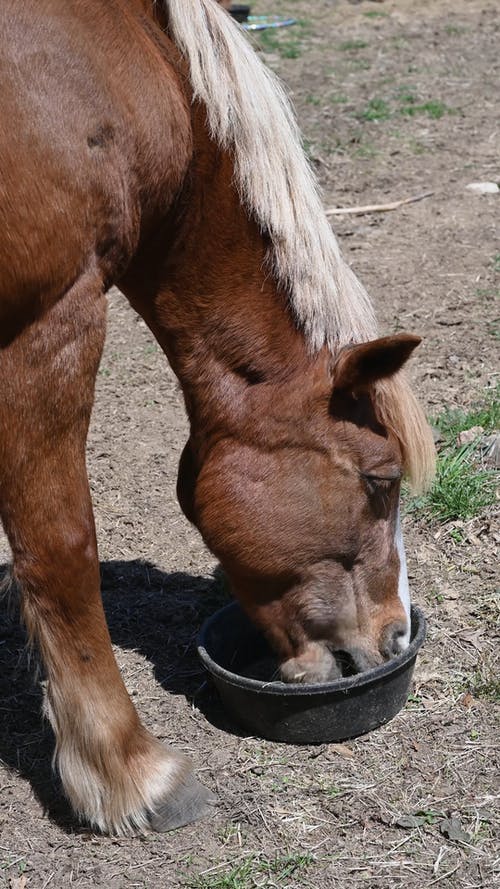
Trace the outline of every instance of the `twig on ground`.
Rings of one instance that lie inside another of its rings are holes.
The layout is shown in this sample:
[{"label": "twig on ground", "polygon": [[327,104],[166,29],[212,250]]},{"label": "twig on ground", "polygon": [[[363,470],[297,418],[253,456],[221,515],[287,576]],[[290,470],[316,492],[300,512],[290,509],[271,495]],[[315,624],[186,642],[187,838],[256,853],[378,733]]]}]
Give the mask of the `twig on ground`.
[{"label": "twig on ground", "polygon": [[357,206],[345,208],[331,208],[326,211],[326,216],[335,215],[361,215],[376,212],[385,212],[395,210],[404,205],[417,202],[433,195],[433,190],[422,194],[383,204],[378,204],[361,206]]},{"label": "twig on ground", "polygon": [[454,868],[428,883],[426,885],[426,889],[429,889],[429,887],[434,885],[446,878],[454,874],[460,867],[462,863],[458,863]]}]

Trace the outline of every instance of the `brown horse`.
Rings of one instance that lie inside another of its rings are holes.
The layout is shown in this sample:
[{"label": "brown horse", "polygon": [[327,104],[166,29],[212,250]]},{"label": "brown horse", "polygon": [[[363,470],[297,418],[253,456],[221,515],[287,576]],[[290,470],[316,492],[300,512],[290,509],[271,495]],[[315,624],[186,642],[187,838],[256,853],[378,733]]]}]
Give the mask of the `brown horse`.
[{"label": "brown horse", "polygon": [[100,598],[97,546],[85,462],[85,444],[105,330],[107,288],[116,283],[154,332],[181,383],[192,431],[180,462],[178,494],[182,508],[220,560],[236,595],[276,648],[285,680],[315,682],[339,675],[335,652],[346,651],[359,671],[390,657],[408,643],[408,591],[398,516],[400,478],[405,470],[418,488],[432,475],[433,448],[425,420],[399,370],[420,340],[404,334],[378,339],[368,297],[343,261],[321,206],[286,97],[225,11],[212,0],[36,0],[3,0],[0,11],[0,86],[4,126],[0,129],[0,513],[13,553],[13,579],[20,592],[24,622],[40,652],[47,680],[46,711],[56,736],[56,760],[64,789],[76,813],[101,830],[122,833],[146,828],[169,829],[205,814],[209,796],[194,778],[184,759],[158,742],[143,727],[127,693],[114,658]]}]

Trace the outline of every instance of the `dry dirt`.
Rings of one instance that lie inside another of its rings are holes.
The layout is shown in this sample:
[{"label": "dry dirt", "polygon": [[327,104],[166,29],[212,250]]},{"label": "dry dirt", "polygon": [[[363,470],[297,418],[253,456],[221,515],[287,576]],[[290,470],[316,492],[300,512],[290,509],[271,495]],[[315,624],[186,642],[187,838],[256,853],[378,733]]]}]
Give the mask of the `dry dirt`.
[{"label": "dry dirt", "polygon": [[[181,514],[174,497],[176,466],[187,431],[177,383],[147,330],[116,291],[111,293],[107,347],[101,368],[89,446],[89,465],[99,538],[105,604],[116,653],[128,687],[147,725],[160,737],[192,757],[204,782],[217,791],[221,805],[213,819],[172,834],[118,840],[94,835],[74,824],[50,774],[51,733],[40,721],[40,693],[22,653],[24,638],[16,623],[2,615],[0,654],[3,669],[0,742],[0,886],[35,889],[66,887],[204,887],[210,889],[265,887],[378,887],[490,889],[498,878],[499,848],[494,836],[498,799],[498,712],[480,683],[491,679],[496,649],[495,542],[492,512],[479,517],[456,533],[411,513],[405,520],[413,598],[429,617],[429,638],[417,664],[413,693],[405,710],[385,728],[343,745],[295,748],[243,736],[223,715],[199,668],[192,646],[201,621],[223,598],[211,556]],[[255,0],[254,12],[291,11],[302,22],[279,38],[260,41],[267,60],[289,85],[328,207],[378,203],[432,190],[432,197],[390,213],[339,218],[333,223],[349,261],[375,297],[383,330],[415,330],[426,338],[410,371],[430,414],[480,401],[498,377],[498,328],[493,309],[500,289],[499,196],[480,196],[464,190],[469,181],[500,180],[498,99],[500,27],[497,0],[350,2]],[[450,837],[450,817],[458,818],[462,832]],[[8,561],[8,547],[0,539],[0,560]]]}]

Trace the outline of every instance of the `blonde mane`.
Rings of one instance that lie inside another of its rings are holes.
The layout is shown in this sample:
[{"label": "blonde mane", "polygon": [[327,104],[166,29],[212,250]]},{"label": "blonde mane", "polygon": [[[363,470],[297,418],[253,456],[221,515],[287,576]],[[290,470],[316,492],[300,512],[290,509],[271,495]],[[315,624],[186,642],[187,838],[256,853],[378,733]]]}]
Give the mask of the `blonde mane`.
[{"label": "blonde mane", "polygon": [[[163,0],[168,12],[169,32],[188,62],[194,97],[205,105],[212,138],[233,153],[236,182],[242,201],[271,241],[269,261],[276,280],[287,290],[292,310],[313,351],[327,345],[334,353],[343,345],[371,340],[377,337],[377,324],[368,294],[340,254],[339,247],[323,208],[316,180],[307,161],[293,111],[280,81],[262,63],[237,25],[214,0]],[[415,489],[425,488],[433,474],[433,442],[424,415],[404,378],[399,374],[376,385],[375,400],[380,418],[400,439],[408,475]]]},{"label": "blonde mane", "polygon": [[375,409],[380,422],[395,435],[399,442],[402,450],[404,469],[412,490],[416,494],[422,493],[430,487],[435,475],[436,452],[432,432],[421,406],[414,395],[403,371],[400,371],[392,377],[380,380],[375,384],[374,399]]},{"label": "blonde mane", "polygon": [[262,63],[239,28],[214,0],[168,0],[169,28],[173,39],[188,61],[194,96],[206,106],[212,137],[222,146],[234,152],[235,180],[244,204],[270,238],[272,246],[270,259],[275,276],[288,292],[292,309],[313,349],[320,349],[325,343],[333,349],[350,342],[366,341],[377,335],[377,327],[369,296],[343,259],[319,197],[317,184],[307,161],[294,115],[281,83]]}]

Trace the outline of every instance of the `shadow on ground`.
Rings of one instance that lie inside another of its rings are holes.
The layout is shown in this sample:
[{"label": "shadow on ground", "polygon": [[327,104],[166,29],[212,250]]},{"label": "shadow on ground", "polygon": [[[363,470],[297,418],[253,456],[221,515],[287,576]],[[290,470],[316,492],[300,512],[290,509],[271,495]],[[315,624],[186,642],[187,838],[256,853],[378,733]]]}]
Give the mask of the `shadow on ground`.
[{"label": "shadow on ground", "polygon": [[[124,649],[132,649],[144,655],[153,666],[156,679],[168,693],[184,695],[200,709],[211,723],[226,731],[238,734],[238,729],[226,719],[216,694],[208,682],[196,655],[196,638],[203,620],[229,599],[222,574],[216,571],[213,577],[197,577],[182,573],[166,574],[147,561],[107,561],[101,564],[102,596],[113,643]],[[55,739],[49,724],[41,718],[42,692],[36,655],[27,651],[26,634],[20,625],[17,610],[2,603],[0,615],[0,760],[31,783],[34,793],[47,815],[66,831],[79,830],[51,767]],[[6,573],[7,565],[0,567],[0,578]]]}]

